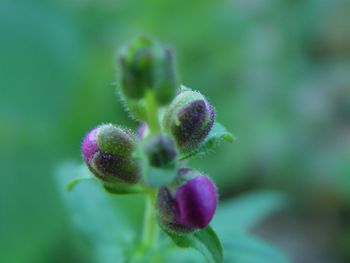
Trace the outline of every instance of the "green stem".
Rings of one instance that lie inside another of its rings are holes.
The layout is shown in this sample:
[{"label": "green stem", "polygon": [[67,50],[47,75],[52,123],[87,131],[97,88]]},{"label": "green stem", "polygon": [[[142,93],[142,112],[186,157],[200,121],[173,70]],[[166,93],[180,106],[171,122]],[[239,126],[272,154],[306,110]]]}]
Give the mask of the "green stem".
[{"label": "green stem", "polygon": [[[143,231],[141,241],[138,246],[129,258],[128,263],[137,263],[144,262],[144,258],[148,250],[154,250],[157,248],[159,229],[157,222],[157,218],[155,204],[157,194],[156,189],[150,189],[148,188],[146,192],[145,205],[145,209],[143,227]],[[154,260],[153,262],[158,262]]]},{"label": "green stem", "polygon": [[154,93],[151,91],[150,91],[146,93],[147,113],[147,122],[151,133],[156,133],[160,132],[161,128],[160,127],[158,115],[158,107],[156,99],[155,101]]},{"label": "green stem", "polygon": [[[145,191],[146,195],[145,202],[145,208],[143,226],[142,238],[140,244],[138,248],[134,253],[132,257],[130,262],[137,262],[138,259],[142,258],[145,252],[149,249],[155,249],[157,246],[159,229],[158,228],[156,206],[155,208],[157,193],[157,189],[145,186]],[[158,116],[158,107],[157,102],[152,91],[146,92],[147,116],[147,123],[150,130],[150,134],[155,134],[160,133],[161,129]]]},{"label": "green stem", "polygon": [[158,227],[157,222],[155,205],[156,201],[156,197],[157,193],[155,189],[153,189],[149,191],[150,192],[146,195],[146,199],[145,210],[143,227],[142,240],[142,245],[146,247],[153,248],[157,247],[158,235]]},{"label": "green stem", "polygon": [[[145,247],[146,246],[153,248],[156,246],[158,237],[158,227],[157,222],[155,205],[156,201],[157,189],[148,188],[147,191],[145,209],[143,230],[142,243]],[[146,100],[148,112],[147,111],[148,120],[148,124],[151,134],[155,134],[161,131],[158,114],[158,107],[157,102],[155,99],[154,92],[151,90],[146,93]]]}]

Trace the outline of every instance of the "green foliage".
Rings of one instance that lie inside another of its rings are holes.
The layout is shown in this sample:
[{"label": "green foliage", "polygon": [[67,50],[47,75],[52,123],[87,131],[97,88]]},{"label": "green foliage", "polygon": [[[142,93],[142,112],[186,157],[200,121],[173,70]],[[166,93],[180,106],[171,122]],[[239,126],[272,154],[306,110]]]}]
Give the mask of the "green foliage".
[{"label": "green foliage", "polygon": [[232,143],[235,139],[234,135],[226,130],[226,129],[223,125],[216,121],[215,120],[213,127],[211,131],[203,143],[201,144],[199,148],[190,153],[187,153],[182,156],[181,155],[181,160],[187,160],[185,159],[191,158],[197,155],[203,155],[213,150],[217,145],[223,141],[230,142]]},{"label": "green foliage", "polygon": [[222,202],[212,222],[212,226],[216,229],[218,235],[222,241],[225,252],[225,258],[224,262],[238,262],[261,263],[275,262],[278,263],[286,263],[290,261],[280,250],[255,237],[248,233],[251,229],[267,219],[272,215],[286,208],[287,200],[286,196],[279,192],[273,191],[254,191],[256,192],[247,193],[225,202]]},{"label": "green foliage", "polygon": [[220,241],[213,229],[209,225],[205,229],[194,232],[194,233],[179,235],[168,232],[167,233],[171,238],[179,247],[184,248],[193,248],[197,250],[207,259],[209,263],[219,263],[223,262],[223,249]]},{"label": "green foliage", "polygon": [[[80,160],[78,148],[85,132],[95,125],[104,121],[131,124],[111,94],[115,91],[115,50],[125,41],[145,31],[172,44],[178,54],[178,62],[182,79],[208,96],[215,106],[219,119],[239,136],[239,142],[234,147],[224,146],[208,157],[197,160],[195,164],[212,175],[225,196],[234,195],[236,190],[270,187],[286,191],[300,214],[323,213],[327,205],[330,218],[349,212],[349,142],[348,138],[349,102],[348,90],[349,84],[349,4],[348,0],[326,1],[261,1],[141,1],[78,1],[5,0],[0,2],[0,91],[0,161],[2,169],[0,199],[0,232],[1,262],[35,263],[67,261],[89,263],[89,252],[83,249],[79,234],[67,225],[69,216],[62,205],[52,174],[54,167],[64,159]],[[340,239],[350,236],[344,225],[323,227],[324,231],[340,228]],[[186,257],[190,252],[174,250],[176,255]],[[332,255],[341,253],[332,249]],[[199,256],[194,252],[188,258]],[[339,260],[347,262],[349,258]]]},{"label": "green foliage", "polygon": [[64,202],[68,209],[74,224],[87,238],[91,247],[95,252],[96,261],[103,263],[115,262],[117,258],[119,262],[125,262],[125,257],[126,249],[134,241],[138,238],[137,233],[141,222],[142,216],[136,208],[142,209],[142,199],[135,196],[131,198],[126,196],[120,196],[116,197],[102,190],[100,183],[95,180],[85,181],[75,187],[74,191],[67,192],[65,189],[66,182],[78,176],[88,176],[90,173],[86,167],[72,163],[68,163],[62,165],[58,170],[56,176]]},{"label": "green foliage", "polygon": [[[91,247],[95,252],[97,262],[113,262],[117,257],[122,262],[129,263],[128,259],[134,252],[130,249],[137,247],[139,239],[139,228],[142,216],[138,209],[142,210],[142,196],[114,196],[102,191],[99,183],[95,180],[83,180],[81,184],[76,185],[74,191],[69,192],[65,191],[65,183],[75,177],[90,178],[90,173],[86,167],[72,163],[66,163],[59,168],[56,177],[60,185],[61,193],[75,225],[88,239]],[[266,191],[260,191],[247,194],[225,202],[220,205],[212,223],[222,241],[222,245],[213,229],[209,226],[203,230],[184,235],[177,235],[169,232],[165,232],[180,248],[193,248],[199,251],[211,263],[224,262],[240,262],[263,263],[267,262],[286,263],[290,261],[280,251],[247,233],[250,229],[285,207],[286,197],[278,192]],[[151,260],[157,258],[172,262],[203,262],[201,255],[190,250],[175,249],[169,239],[162,238],[163,242],[159,245],[164,248],[157,252],[150,250],[148,255],[143,256],[144,261],[146,256]]]}]

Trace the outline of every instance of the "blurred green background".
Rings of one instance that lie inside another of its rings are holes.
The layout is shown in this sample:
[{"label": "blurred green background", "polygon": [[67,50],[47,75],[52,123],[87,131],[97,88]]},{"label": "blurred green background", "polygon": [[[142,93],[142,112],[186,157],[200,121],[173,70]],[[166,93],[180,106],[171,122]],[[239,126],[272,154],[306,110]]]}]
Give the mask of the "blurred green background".
[{"label": "blurred green background", "polygon": [[216,108],[218,119],[240,139],[235,144],[221,146],[211,155],[193,163],[212,176],[219,186],[222,200],[252,189],[278,189],[287,193],[292,201],[288,210],[276,216],[254,230],[257,235],[277,245],[296,262],[350,262],[350,2],[346,0],[291,0],[171,1],[69,0],[51,1],[29,0],[1,0],[0,5],[0,158],[1,169],[0,186],[0,262],[18,263],[65,262],[91,262],[91,256],[81,235],[73,228],[58,191],[54,177],[55,167],[65,160],[80,160],[80,143],[85,133],[97,124],[110,122],[137,127],[125,114],[115,94],[117,80],[115,67],[117,50],[127,41],[143,33],[152,35],[173,47],[177,55],[178,72],[183,84],[206,94]]}]

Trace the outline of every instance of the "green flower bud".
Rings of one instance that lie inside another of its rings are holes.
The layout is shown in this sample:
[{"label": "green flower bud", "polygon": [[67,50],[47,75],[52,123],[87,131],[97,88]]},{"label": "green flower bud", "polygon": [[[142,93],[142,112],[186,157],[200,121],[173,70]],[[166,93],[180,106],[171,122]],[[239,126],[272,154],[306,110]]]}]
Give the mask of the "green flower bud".
[{"label": "green flower bud", "polygon": [[157,74],[157,81],[155,84],[155,97],[159,105],[166,105],[170,103],[176,95],[177,85],[176,76],[172,51],[168,48],[164,49],[163,58],[159,68],[158,67],[159,72]]},{"label": "green flower bud", "polygon": [[215,120],[215,113],[213,108],[206,98],[201,93],[190,90],[183,90],[174,100],[169,107],[163,118],[163,127],[165,132],[173,136],[177,145],[181,152],[189,152],[194,150],[205,140],[211,129]]},{"label": "green flower bud", "polygon": [[83,141],[82,148],[83,157],[87,165],[94,175],[106,183],[110,184],[123,182],[124,183],[137,183],[141,177],[141,170],[139,161],[135,159],[132,155],[136,148],[136,138],[130,131],[111,124],[105,124],[97,127],[88,133]]},{"label": "green flower bud", "polygon": [[177,154],[176,147],[171,137],[164,135],[159,134],[146,139],[144,146],[145,152],[149,159],[150,165],[163,168],[173,165]]},{"label": "green flower bud", "polygon": [[120,53],[119,58],[119,62],[121,74],[121,88],[125,97],[129,99],[141,99],[145,97],[146,92],[152,90],[159,105],[165,105],[171,102],[176,92],[176,80],[173,60],[171,50],[162,48],[157,42],[145,37],[141,37],[136,40],[124,48]]}]

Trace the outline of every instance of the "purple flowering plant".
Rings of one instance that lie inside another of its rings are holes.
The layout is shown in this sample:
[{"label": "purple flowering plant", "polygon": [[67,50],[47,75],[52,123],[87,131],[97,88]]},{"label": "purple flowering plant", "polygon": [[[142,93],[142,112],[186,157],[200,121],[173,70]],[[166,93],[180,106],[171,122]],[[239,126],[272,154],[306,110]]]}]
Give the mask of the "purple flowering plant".
[{"label": "purple flowering plant", "polygon": [[[173,55],[169,48],[165,48],[156,41],[147,37],[140,37],[128,44],[119,52],[118,67],[120,74],[117,94],[122,100],[130,116],[139,123],[139,129],[135,131],[115,124],[101,124],[90,130],[83,139],[81,149],[84,162],[89,171],[86,176],[75,178],[68,183],[67,187],[70,191],[77,183],[87,179],[92,179],[99,182],[99,190],[113,196],[119,195],[122,199],[125,195],[142,196],[145,203],[142,228],[138,230],[140,234],[122,242],[126,248],[115,257],[120,258],[110,262],[172,262],[165,256],[172,253],[164,237],[174,245],[181,248],[193,248],[199,251],[207,261],[215,263],[224,262],[223,246],[214,230],[210,225],[218,206],[218,189],[209,175],[188,166],[188,160],[209,152],[221,141],[233,142],[235,137],[217,122],[214,108],[203,94],[179,84],[176,76]],[[104,218],[108,215],[90,213],[83,221],[96,216]],[[84,195],[88,198],[94,199],[92,191]],[[104,230],[96,230],[100,235]],[[133,209],[127,205],[124,209]],[[109,222],[103,224],[118,224]],[[103,233],[102,240],[106,239]],[[100,262],[109,262],[101,259]],[[94,232],[92,239],[96,238]]]}]

